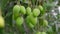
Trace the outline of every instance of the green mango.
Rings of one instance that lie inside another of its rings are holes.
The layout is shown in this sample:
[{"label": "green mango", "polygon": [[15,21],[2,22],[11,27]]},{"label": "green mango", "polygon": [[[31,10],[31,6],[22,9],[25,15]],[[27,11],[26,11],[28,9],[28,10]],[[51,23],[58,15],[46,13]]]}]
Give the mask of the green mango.
[{"label": "green mango", "polygon": [[38,7],[40,11],[40,15],[43,15],[45,12],[43,6],[39,5]]},{"label": "green mango", "polygon": [[36,8],[32,10],[34,11],[32,12],[34,17],[35,17],[39,16],[40,12],[40,10]]},{"label": "green mango", "polygon": [[17,26],[21,26],[22,25],[24,21],[23,17],[18,17],[16,20],[16,24]]},{"label": "green mango", "polygon": [[30,6],[29,8],[28,6],[26,9],[26,14],[29,15],[32,13],[31,10]]},{"label": "green mango", "polygon": [[48,26],[48,21],[47,20],[43,20],[43,26]]},{"label": "green mango", "polygon": [[45,32],[41,32],[41,34],[48,34]]},{"label": "green mango", "polygon": [[36,34],[41,34],[41,32],[39,31],[37,31]]},{"label": "green mango", "polygon": [[20,6],[19,5],[15,5],[13,8],[13,14],[18,14],[20,11]]},{"label": "green mango", "polygon": [[30,15],[28,16],[27,17],[27,21],[28,23],[32,23],[34,25],[38,24],[37,23],[37,17],[35,17],[31,15]]},{"label": "green mango", "polygon": [[26,10],[24,6],[20,6],[20,13],[22,14],[26,14]]}]

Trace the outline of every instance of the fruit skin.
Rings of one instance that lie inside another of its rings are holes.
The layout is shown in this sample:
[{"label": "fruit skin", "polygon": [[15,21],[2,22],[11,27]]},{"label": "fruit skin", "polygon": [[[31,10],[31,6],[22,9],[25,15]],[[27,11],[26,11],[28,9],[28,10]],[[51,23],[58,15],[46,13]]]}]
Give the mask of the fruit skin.
[{"label": "fruit skin", "polygon": [[13,19],[16,20],[19,16],[19,14],[13,14]]},{"label": "fruit skin", "polygon": [[0,17],[0,28],[4,28],[5,24],[4,22],[5,22],[3,17],[1,15]]},{"label": "fruit skin", "polygon": [[38,7],[40,11],[40,13],[42,16],[45,12],[44,9],[40,4]]},{"label": "fruit skin", "polygon": [[45,32],[41,32],[41,34],[48,34]]},{"label": "fruit skin", "polygon": [[19,5],[15,5],[13,8],[13,19],[15,20],[19,15],[20,10],[20,6]]},{"label": "fruit skin", "polygon": [[37,31],[36,34],[41,34],[41,32]]},{"label": "fruit skin", "polygon": [[48,26],[48,21],[47,20],[43,20],[43,26]]},{"label": "fruit skin", "polygon": [[20,6],[20,10],[21,14],[26,14],[26,10],[24,6]]},{"label": "fruit skin", "polygon": [[30,22],[34,25],[38,24],[37,23],[37,17],[35,17],[31,16],[30,18]]},{"label": "fruit skin", "polygon": [[17,26],[21,26],[22,25],[24,21],[23,17],[18,17],[16,20],[16,24]]},{"label": "fruit skin", "polygon": [[31,15],[27,16],[26,21],[27,19],[27,23],[32,23],[30,24],[36,25],[37,23],[37,17],[32,17],[34,16]]},{"label": "fruit skin", "polygon": [[34,14],[32,15],[36,17],[39,16],[40,12],[40,10],[36,8],[32,10],[34,11],[32,13]]},{"label": "fruit skin", "polygon": [[15,5],[13,8],[13,14],[18,14],[20,11],[20,6],[19,5]]},{"label": "fruit skin", "polygon": [[44,10],[42,6],[40,5],[37,7],[41,10],[39,11],[43,11]]},{"label": "fruit skin", "polygon": [[26,23],[29,28],[33,28],[34,26],[30,21],[29,16],[27,16],[26,21]]},{"label": "fruit skin", "polygon": [[26,22],[28,27],[33,28],[34,28],[34,27],[37,23],[37,17],[32,17],[34,16],[30,15],[26,17]]},{"label": "fruit skin", "polygon": [[28,25],[31,29],[32,28],[35,26],[31,23],[28,23]]},{"label": "fruit skin", "polygon": [[23,25],[24,20],[22,16],[21,16],[17,18],[16,21],[16,25],[18,29],[20,32],[21,33],[23,34],[25,31]]},{"label": "fruit skin", "polygon": [[26,19],[26,23],[31,23],[30,20],[30,16],[27,16]]},{"label": "fruit skin", "polygon": [[27,16],[26,19],[26,23],[29,28],[33,28],[34,26],[30,21],[29,16]]},{"label": "fruit skin", "polygon": [[26,9],[26,14],[29,15],[32,13],[31,10],[30,6],[29,8],[28,6]]}]

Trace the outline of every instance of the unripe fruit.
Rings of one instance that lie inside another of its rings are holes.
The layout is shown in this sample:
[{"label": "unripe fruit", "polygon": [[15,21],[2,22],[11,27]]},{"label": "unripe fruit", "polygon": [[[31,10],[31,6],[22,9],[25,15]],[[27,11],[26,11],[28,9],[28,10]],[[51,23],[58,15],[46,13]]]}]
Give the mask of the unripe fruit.
[{"label": "unripe fruit", "polygon": [[41,34],[41,32],[37,31],[36,34]]},{"label": "unripe fruit", "polygon": [[40,11],[40,10],[36,8],[34,9],[33,10],[33,16],[37,17],[38,15],[39,17]]},{"label": "unripe fruit", "polygon": [[39,11],[43,11],[44,10],[42,6],[40,5],[37,7],[41,10]]},{"label": "unripe fruit", "polygon": [[23,17],[18,17],[16,20],[16,24],[17,26],[21,26],[22,25],[24,21]]},{"label": "unripe fruit", "polygon": [[42,6],[40,4],[38,7],[40,11],[41,14],[43,15],[45,12]]},{"label": "unripe fruit", "polygon": [[19,17],[19,14],[13,14],[14,21],[15,19],[16,21],[17,17]]},{"label": "unripe fruit", "polygon": [[29,15],[32,13],[31,10],[30,6],[29,8],[28,6],[26,9],[26,14]]},{"label": "unripe fruit", "polygon": [[24,6],[20,6],[20,10],[21,14],[26,14],[26,10]]},{"label": "unripe fruit", "polygon": [[30,23],[28,23],[29,27],[32,28],[34,27],[34,25]]},{"label": "unripe fruit", "polygon": [[48,21],[47,20],[43,20],[43,26],[48,26]]},{"label": "unripe fruit", "polygon": [[29,18],[31,17],[27,16],[26,19],[26,23],[30,23],[30,19]]},{"label": "unripe fruit", "polygon": [[30,22],[34,25],[38,24],[37,23],[37,17],[30,16]]},{"label": "unripe fruit", "polygon": [[31,23],[30,18],[30,16],[27,16],[26,21],[27,25],[29,26],[27,27],[33,28],[35,26]]},{"label": "unripe fruit", "polygon": [[13,14],[18,14],[20,10],[20,6],[19,5],[15,5],[13,8]]},{"label": "unripe fruit", "polygon": [[0,18],[0,28],[4,28],[5,25],[4,20],[4,19],[1,15]]},{"label": "unripe fruit", "polygon": [[30,24],[36,25],[37,23],[37,17],[32,17],[34,16],[31,15],[27,16],[26,20],[27,18],[27,23],[32,23]]},{"label": "unripe fruit", "polygon": [[41,32],[41,34],[48,34],[45,32]]}]

